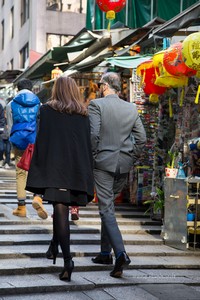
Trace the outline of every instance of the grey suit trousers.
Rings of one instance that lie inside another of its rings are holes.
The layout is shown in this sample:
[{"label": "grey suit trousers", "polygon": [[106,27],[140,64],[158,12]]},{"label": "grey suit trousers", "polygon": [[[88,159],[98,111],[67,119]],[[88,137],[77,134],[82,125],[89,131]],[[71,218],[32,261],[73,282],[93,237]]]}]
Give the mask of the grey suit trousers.
[{"label": "grey suit trousers", "polygon": [[94,169],[95,186],[98,199],[99,212],[101,219],[101,252],[111,252],[112,247],[116,257],[120,252],[125,251],[124,245],[121,233],[118,226],[115,215],[115,210],[114,201],[117,196],[122,190],[126,182],[128,173],[119,174],[118,172],[114,173],[97,169]]}]

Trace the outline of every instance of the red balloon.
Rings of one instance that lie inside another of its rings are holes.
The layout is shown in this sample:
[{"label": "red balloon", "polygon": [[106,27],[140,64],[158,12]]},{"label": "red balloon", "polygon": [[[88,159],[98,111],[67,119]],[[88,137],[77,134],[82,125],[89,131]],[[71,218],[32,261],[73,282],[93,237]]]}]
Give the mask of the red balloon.
[{"label": "red balloon", "polygon": [[195,76],[197,71],[190,68],[184,63],[182,55],[182,44],[183,43],[179,42],[172,45],[167,49],[165,50],[163,60],[163,64],[167,72],[171,74],[172,75],[178,76],[182,76],[184,75],[189,77],[190,76]]},{"label": "red balloon", "polygon": [[122,10],[125,6],[126,4],[126,0],[97,0],[96,2],[100,10],[106,12],[112,10],[116,12],[118,12]]}]

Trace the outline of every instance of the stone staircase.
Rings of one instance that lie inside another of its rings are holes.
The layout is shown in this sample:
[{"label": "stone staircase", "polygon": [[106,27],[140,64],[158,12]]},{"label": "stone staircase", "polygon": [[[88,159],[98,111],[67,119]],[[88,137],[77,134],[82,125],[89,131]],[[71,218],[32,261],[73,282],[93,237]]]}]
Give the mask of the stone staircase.
[{"label": "stone staircase", "polygon": [[[80,217],[79,221],[71,221],[71,251],[74,258],[75,266],[74,272],[70,283],[63,282],[58,279],[58,274],[61,270],[63,265],[61,254],[57,258],[56,265],[53,265],[51,260],[46,260],[45,253],[52,235],[52,206],[46,203],[45,205],[50,217],[46,220],[39,219],[31,205],[31,194],[27,192],[27,208],[28,214],[27,218],[19,218],[12,215],[12,211],[16,206],[16,193],[15,174],[14,170],[0,170],[0,295],[30,294],[48,292],[91,290],[103,287],[118,286],[128,286],[146,281],[153,282],[158,274],[166,274],[166,269],[172,278],[172,282],[176,280],[174,274],[175,270],[180,270],[184,272],[189,269],[199,271],[200,267],[200,251],[182,251],[164,245],[161,235],[161,224],[157,221],[152,221],[148,215],[144,214],[144,208],[139,208],[130,204],[116,205],[116,214],[119,226],[122,232],[127,251],[132,261],[128,270],[124,270],[124,275],[122,279],[116,279],[109,276],[109,272],[113,266],[92,264],[91,260],[99,251],[100,229],[100,222],[97,205],[92,203],[87,206],[80,209]],[[195,280],[195,275],[193,280],[198,285],[200,281],[200,275],[198,275]],[[166,276],[157,278],[159,282],[166,281]]]}]

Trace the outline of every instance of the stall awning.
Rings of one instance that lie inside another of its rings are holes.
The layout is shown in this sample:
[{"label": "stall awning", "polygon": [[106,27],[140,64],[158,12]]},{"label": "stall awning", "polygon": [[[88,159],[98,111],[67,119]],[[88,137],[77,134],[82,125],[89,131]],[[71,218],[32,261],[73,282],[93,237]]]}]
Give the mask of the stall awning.
[{"label": "stall awning", "polygon": [[22,71],[20,70],[7,70],[3,72],[0,75],[0,83],[3,79],[4,83],[9,83],[13,82],[13,81],[16,77],[22,73]]},{"label": "stall awning", "polygon": [[123,68],[132,68],[130,69],[136,68],[139,64],[152,58],[152,56],[145,56],[138,55],[134,56],[127,56],[115,57],[107,58],[106,61],[108,62],[113,66],[117,66]]},{"label": "stall awning", "polygon": [[[51,50],[50,50],[44,55],[36,62],[30,67],[24,71],[21,75],[16,78],[13,82],[16,83],[22,78],[28,78],[32,80],[38,79],[43,77],[48,74],[50,75],[55,63],[63,62],[68,60],[67,51],[64,47],[55,47]],[[61,68],[62,70],[62,65]]]},{"label": "stall awning", "polygon": [[48,74],[49,75],[51,74],[51,70],[53,69],[55,64],[59,65],[59,69],[66,70],[66,66],[69,61],[68,53],[73,53],[74,57],[80,57],[80,51],[82,51],[86,48],[91,46],[97,40],[102,37],[101,36],[90,31],[84,28],[65,45],[60,47],[54,47],[46,53],[37,61],[30,67],[24,71],[21,75],[17,77],[14,83],[16,83],[22,78],[26,77],[32,80],[40,79]]}]

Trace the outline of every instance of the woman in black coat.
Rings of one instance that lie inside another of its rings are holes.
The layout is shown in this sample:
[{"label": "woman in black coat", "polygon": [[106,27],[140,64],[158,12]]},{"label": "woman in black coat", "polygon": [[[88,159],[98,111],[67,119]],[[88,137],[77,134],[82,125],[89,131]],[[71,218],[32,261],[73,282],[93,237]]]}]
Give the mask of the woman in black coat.
[{"label": "woman in black coat", "polygon": [[93,193],[94,189],[93,182],[93,173],[92,156],[90,138],[90,128],[89,119],[87,115],[87,110],[82,102],[80,91],[74,79],[67,77],[61,77],[56,80],[53,87],[51,100],[40,108],[40,114],[39,129],[36,140],[35,147],[27,180],[26,190],[35,193],[43,195],[44,200],[50,201],[53,205],[53,232],[54,230],[52,245],[54,264],[58,253],[58,244],[60,244],[64,260],[64,269],[60,275],[60,279],[70,281],[72,272],[74,265],[70,252],[69,206],[84,206],[93,199]]}]

